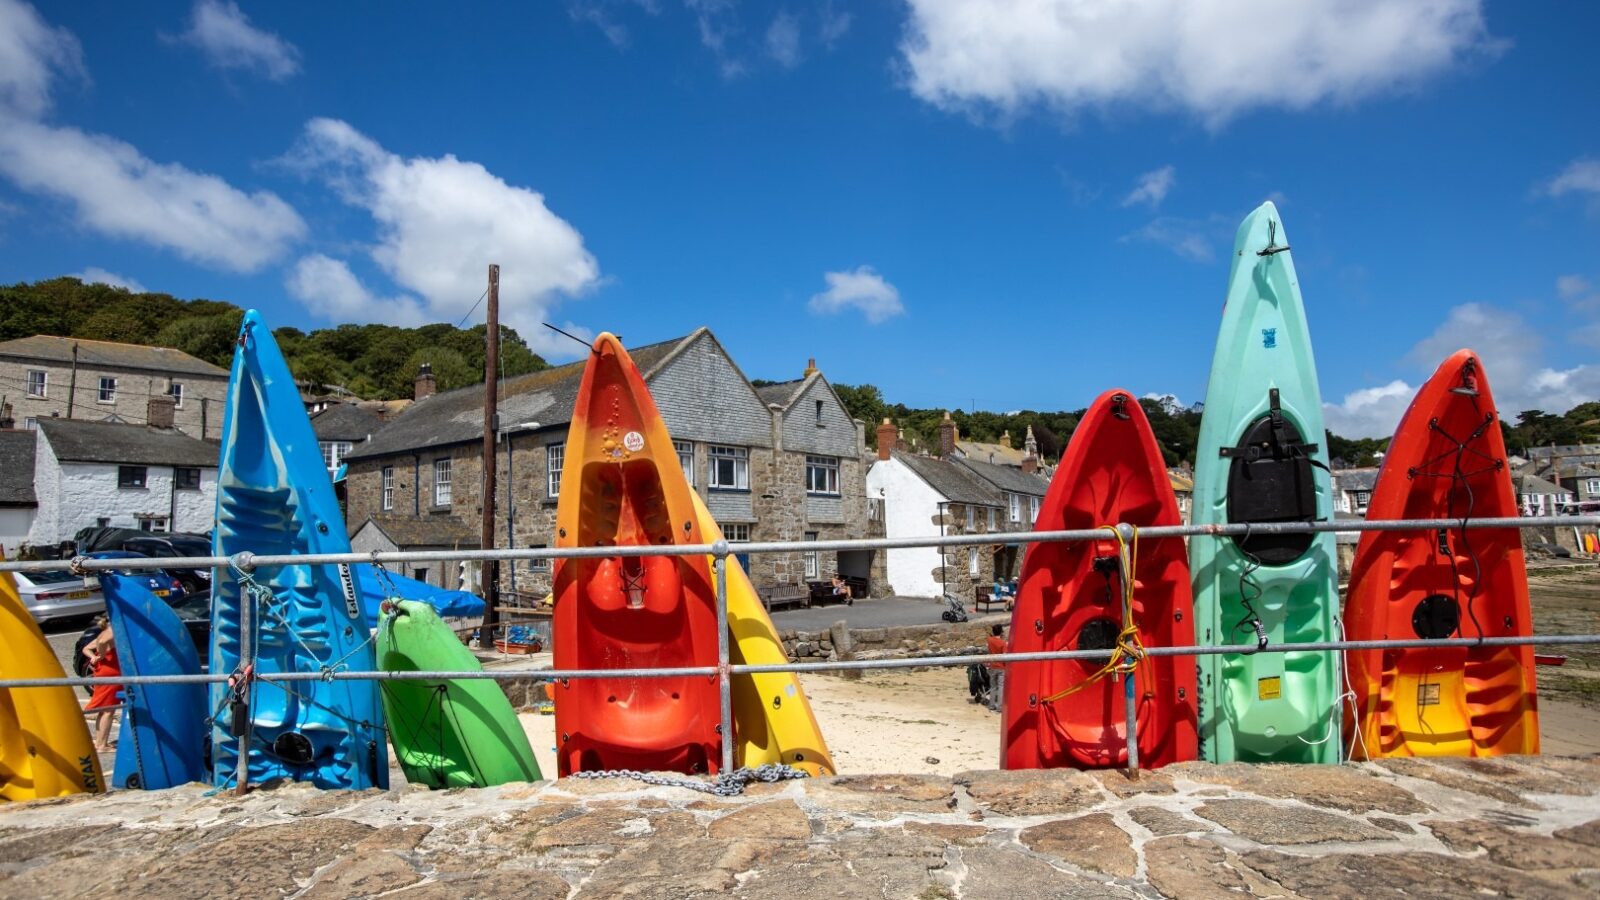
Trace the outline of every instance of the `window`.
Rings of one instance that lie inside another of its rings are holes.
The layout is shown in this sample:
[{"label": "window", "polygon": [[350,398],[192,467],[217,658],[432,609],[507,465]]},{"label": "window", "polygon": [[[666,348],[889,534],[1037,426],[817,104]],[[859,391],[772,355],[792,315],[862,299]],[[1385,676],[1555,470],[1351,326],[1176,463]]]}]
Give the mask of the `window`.
[{"label": "window", "polygon": [[1586,487],[1586,492],[1592,496],[1595,495],[1600,494],[1600,478],[1588,479]]},{"label": "window", "polygon": [[1369,504],[1371,493],[1370,491],[1356,491],[1354,494],[1354,504],[1357,509],[1365,509]]},{"label": "window", "polygon": [[693,450],[693,442],[681,441],[673,441],[685,479],[691,487],[695,486]]},{"label": "window", "polygon": [[429,567],[414,567],[412,573],[411,577],[420,582],[428,583]]},{"label": "window", "polygon": [[45,398],[47,394],[47,372],[42,370],[28,370],[26,374],[26,384],[27,396],[37,398]]},{"label": "window", "polygon": [[1038,519],[1041,501],[1039,497],[1030,497],[1030,523],[1035,523]]},{"label": "window", "polygon": [[175,489],[180,490],[199,490],[201,482],[201,470],[197,467],[174,467]]},{"label": "window", "polygon": [[116,403],[117,380],[115,377],[109,377],[103,376],[99,378],[98,395],[98,402],[103,403]]},{"label": "window", "polygon": [[747,523],[719,523],[724,539],[732,543],[751,542],[751,526]]},{"label": "window", "polygon": [[713,489],[734,490],[749,490],[747,448],[726,446],[710,446],[709,451],[709,487]]},{"label": "window", "polygon": [[815,401],[815,409],[816,423],[818,427],[824,427],[823,411],[824,407],[824,402],[820,399]]},{"label": "window", "polygon": [[965,509],[966,519],[965,517],[966,530],[970,532],[975,530],[975,509],[972,505],[968,504]]},{"label": "window", "polygon": [[24,421],[24,429],[28,431],[37,431],[38,425],[38,421],[36,417],[26,417]]},{"label": "window", "polygon": [[394,509],[394,469],[391,465],[381,469],[381,509],[386,511]]},{"label": "window", "polygon": [[126,489],[144,489],[147,485],[147,468],[143,466],[118,466],[118,487]]},{"label": "window", "polygon": [[184,386],[182,383],[174,382],[169,385],[167,392],[169,396],[173,398],[174,402],[174,408],[179,409],[183,408],[184,390]]},{"label": "window", "polygon": [[331,476],[336,473],[345,456],[351,452],[353,446],[351,442],[345,441],[319,441],[324,462]]},{"label": "window", "polygon": [[564,464],[564,443],[555,443],[546,446],[547,458],[547,498],[555,498],[559,496]]},{"label": "window", "polygon": [[988,531],[992,532],[996,530],[997,511],[993,507],[987,508],[987,527]]},{"label": "window", "polygon": [[807,493],[835,496],[839,495],[839,459],[832,457],[806,456],[806,477]]},{"label": "window", "polygon": [[[548,572],[551,567],[551,560],[547,558],[536,558],[529,561],[529,568],[534,571],[541,572]],[[534,545],[529,545],[529,549],[536,549],[540,550],[548,548],[548,544],[536,544]]]},{"label": "window", "polygon": [[1012,493],[1007,495],[1009,506],[1009,517],[1011,522],[1016,523],[1021,522],[1021,495]]},{"label": "window", "polygon": [[139,530],[147,532],[160,532],[164,533],[169,531],[168,517],[150,517],[142,516],[137,518]]},{"label": "window", "polygon": [[975,578],[979,575],[980,570],[979,555],[979,549],[972,547],[968,549],[969,575]]},{"label": "window", "polygon": [[[808,580],[815,580],[820,577],[819,558],[818,552],[814,550],[806,551],[804,556],[805,576]],[[804,532],[804,539],[808,541],[816,541],[819,537],[819,532]]]},{"label": "window", "polygon": [[451,458],[443,458],[434,460],[434,497],[433,502],[435,506],[449,506],[452,501],[451,478]]}]

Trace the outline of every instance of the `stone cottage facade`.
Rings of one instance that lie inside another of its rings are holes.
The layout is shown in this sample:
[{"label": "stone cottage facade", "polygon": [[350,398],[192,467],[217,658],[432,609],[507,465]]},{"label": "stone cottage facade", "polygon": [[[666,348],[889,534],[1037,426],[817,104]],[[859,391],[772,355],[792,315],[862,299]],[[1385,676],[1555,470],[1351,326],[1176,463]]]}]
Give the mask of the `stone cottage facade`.
[{"label": "stone cottage facade", "polygon": [[[866,495],[864,425],[852,420],[822,374],[810,366],[802,379],[756,390],[709,329],[702,328],[684,337],[629,349],[677,446],[682,469],[731,542],[819,540],[870,536],[869,505]],[[429,395],[426,384],[415,403],[347,457],[347,521],[359,528],[373,516],[455,520],[451,527],[478,529],[482,514],[482,386]],[[583,370],[583,361],[501,381],[495,545],[538,548],[552,545],[568,428]],[[741,556],[757,589],[764,593],[795,589],[845,567],[871,569],[872,561],[830,552]],[[502,588],[539,596],[551,590],[551,567],[521,562],[502,566]]]}]

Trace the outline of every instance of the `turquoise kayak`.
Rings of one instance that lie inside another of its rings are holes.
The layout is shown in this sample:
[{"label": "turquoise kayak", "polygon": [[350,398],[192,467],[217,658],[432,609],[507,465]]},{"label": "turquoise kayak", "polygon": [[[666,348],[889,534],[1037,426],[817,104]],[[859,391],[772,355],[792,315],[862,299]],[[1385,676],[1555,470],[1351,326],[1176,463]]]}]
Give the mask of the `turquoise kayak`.
[{"label": "turquoise kayak", "polygon": [[[1197,453],[1193,524],[1324,521],[1332,518],[1332,499],[1319,387],[1298,283],[1281,217],[1270,201],[1248,215],[1238,230],[1227,296],[1208,385]],[[1260,647],[1337,639],[1338,591],[1334,535],[1323,534],[1192,537],[1188,551],[1194,579],[1196,638],[1198,645],[1256,644]],[[1334,652],[1280,652],[1199,656],[1201,754],[1210,761],[1269,761],[1333,763],[1339,760],[1338,659]]]}]

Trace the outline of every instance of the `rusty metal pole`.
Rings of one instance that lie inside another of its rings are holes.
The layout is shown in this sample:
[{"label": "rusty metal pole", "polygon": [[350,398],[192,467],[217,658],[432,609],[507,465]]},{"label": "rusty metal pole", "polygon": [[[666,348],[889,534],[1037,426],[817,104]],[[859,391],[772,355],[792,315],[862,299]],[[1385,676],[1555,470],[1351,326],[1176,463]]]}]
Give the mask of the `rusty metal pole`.
[{"label": "rusty metal pole", "polygon": [[[499,265],[490,263],[488,270],[486,346],[482,497],[481,548],[486,550],[495,548],[495,509],[497,473],[497,394],[499,343],[498,295],[499,289]],[[490,559],[482,562],[481,578],[486,606],[480,632],[480,649],[493,649],[494,634],[498,619],[498,561]]]},{"label": "rusty metal pole", "polygon": [[732,772],[734,767],[734,723],[731,696],[731,680],[728,614],[727,565],[730,548],[727,541],[719,539],[713,545],[715,580],[715,594],[717,633],[719,712],[719,729],[721,741],[720,771],[724,773]]}]

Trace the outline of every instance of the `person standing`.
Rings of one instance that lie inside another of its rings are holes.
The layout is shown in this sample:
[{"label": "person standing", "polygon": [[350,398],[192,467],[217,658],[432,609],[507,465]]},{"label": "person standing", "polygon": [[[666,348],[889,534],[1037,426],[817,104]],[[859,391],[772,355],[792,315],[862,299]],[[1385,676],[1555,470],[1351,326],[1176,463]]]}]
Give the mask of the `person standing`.
[{"label": "person standing", "polygon": [[[98,710],[95,726],[95,749],[100,752],[111,751],[110,733],[115,716],[115,708],[119,705],[122,686],[117,684],[101,684],[95,686],[86,710]],[[84,648],[83,653],[92,667],[92,676],[98,678],[120,676],[120,667],[118,662],[112,629],[107,623],[99,634]]]},{"label": "person standing", "polygon": [[[1003,686],[1005,663],[997,661],[985,663],[989,671],[991,685],[989,689],[989,709],[1000,712],[1003,699]],[[991,633],[987,640],[987,654],[1002,654],[1007,651],[1003,625],[996,624],[991,627]]]}]

